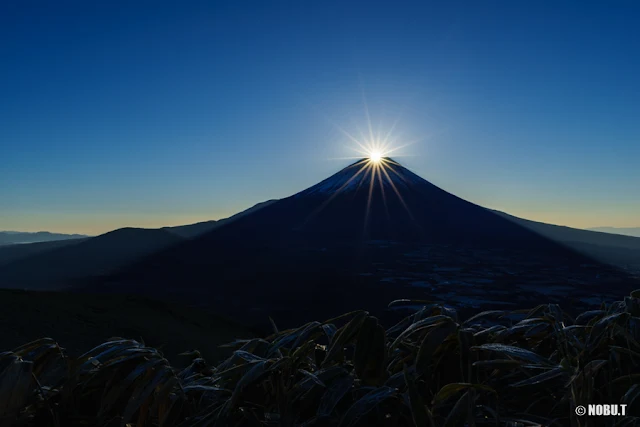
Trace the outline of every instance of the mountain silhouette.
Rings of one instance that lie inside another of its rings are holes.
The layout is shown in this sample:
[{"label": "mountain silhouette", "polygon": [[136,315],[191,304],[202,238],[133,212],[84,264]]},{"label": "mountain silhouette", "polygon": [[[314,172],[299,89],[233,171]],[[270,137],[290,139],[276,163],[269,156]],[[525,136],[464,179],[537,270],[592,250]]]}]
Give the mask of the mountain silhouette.
[{"label": "mountain silhouette", "polygon": [[503,218],[493,212],[444,191],[389,158],[383,167],[375,168],[364,158],[319,183],[288,198],[269,202],[257,212],[243,212],[231,225],[213,227],[210,232],[200,236],[194,244],[181,246],[180,251],[187,251],[189,247],[197,248],[201,244],[225,240],[227,244],[241,247],[261,245],[282,245],[298,242],[302,244],[345,241],[350,243],[377,240],[458,244],[471,244],[508,247],[515,246],[532,250],[542,246],[546,250],[558,250],[567,255],[567,251],[535,232]]},{"label": "mountain silhouette", "polygon": [[[439,188],[390,159],[384,159],[380,166],[363,159],[347,167],[325,180],[292,196],[282,199],[205,234],[142,259],[104,280],[94,281],[76,289],[94,292],[130,292],[185,299],[210,306],[226,315],[243,321],[262,322],[271,314],[287,325],[356,308],[381,310],[390,300],[403,297],[429,297],[423,286],[391,286],[386,283],[409,276],[417,283],[438,283],[450,271],[460,271],[468,276],[481,274],[494,277],[487,280],[501,286],[503,296],[515,283],[554,283],[575,286],[596,277],[609,283],[609,291],[627,279],[623,275],[496,213],[457,197]],[[427,250],[417,262],[414,254]],[[459,293],[459,289],[451,287],[450,292]],[[581,284],[588,296],[590,290]]]}]

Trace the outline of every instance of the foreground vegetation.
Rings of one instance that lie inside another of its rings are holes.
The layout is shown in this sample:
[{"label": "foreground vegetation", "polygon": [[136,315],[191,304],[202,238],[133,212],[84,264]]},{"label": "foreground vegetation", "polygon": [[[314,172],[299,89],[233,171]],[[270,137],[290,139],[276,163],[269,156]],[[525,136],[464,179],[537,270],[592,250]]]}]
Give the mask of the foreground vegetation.
[{"label": "foreground vegetation", "polygon": [[[640,291],[621,301],[571,318],[556,305],[541,305],[527,312],[486,311],[462,322],[452,309],[430,304],[386,330],[365,311],[354,312],[322,323],[314,321],[294,330],[276,331],[265,339],[240,340],[228,345],[234,353],[217,366],[208,366],[196,351],[185,355],[193,360],[185,370],[174,369],[159,351],[132,340],[113,339],[73,359],[52,339],[44,338],[0,355],[0,425],[107,426],[436,426],[597,425],[632,426],[640,420],[640,384]],[[627,417],[592,418],[575,416],[575,407],[592,403],[627,403]]]}]

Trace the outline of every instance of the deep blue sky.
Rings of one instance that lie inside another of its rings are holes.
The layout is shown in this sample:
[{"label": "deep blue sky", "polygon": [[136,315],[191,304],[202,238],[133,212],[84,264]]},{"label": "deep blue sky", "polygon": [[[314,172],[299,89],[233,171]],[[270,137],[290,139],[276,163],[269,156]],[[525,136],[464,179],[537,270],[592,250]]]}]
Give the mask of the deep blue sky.
[{"label": "deep blue sky", "polygon": [[223,217],[267,199],[287,196],[319,181],[350,162],[334,158],[354,155],[348,140],[335,125],[354,133],[367,127],[362,98],[364,92],[375,128],[387,129],[402,114],[394,133],[401,141],[428,138],[405,149],[398,160],[437,185],[474,202],[528,218],[575,226],[640,226],[640,6],[639,2],[475,1],[463,2],[227,1],[194,2],[85,1],[1,2],[0,6],[0,229],[39,230],[97,233],[127,225],[155,227]]}]

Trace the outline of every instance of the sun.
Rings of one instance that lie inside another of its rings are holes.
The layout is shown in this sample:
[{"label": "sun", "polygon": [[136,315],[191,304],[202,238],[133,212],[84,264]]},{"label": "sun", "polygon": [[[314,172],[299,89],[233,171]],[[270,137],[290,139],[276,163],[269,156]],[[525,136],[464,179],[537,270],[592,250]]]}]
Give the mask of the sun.
[{"label": "sun", "polygon": [[388,130],[384,130],[382,125],[378,124],[376,132],[370,118],[368,108],[365,101],[366,123],[368,130],[355,126],[357,133],[353,133],[344,129],[335,123],[331,122],[351,143],[344,148],[357,153],[357,156],[341,157],[334,158],[337,160],[352,160],[363,161],[363,165],[372,167],[377,170],[393,162],[396,157],[406,157],[411,155],[401,153],[405,148],[422,140],[401,141],[400,135],[396,135],[395,131],[401,117],[396,118],[396,119]]},{"label": "sun", "polygon": [[371,153],[370,151],[369,157],[370,161],[374,163],[380,163],[382,159],[382,155],[380,151],[372,151]]}]

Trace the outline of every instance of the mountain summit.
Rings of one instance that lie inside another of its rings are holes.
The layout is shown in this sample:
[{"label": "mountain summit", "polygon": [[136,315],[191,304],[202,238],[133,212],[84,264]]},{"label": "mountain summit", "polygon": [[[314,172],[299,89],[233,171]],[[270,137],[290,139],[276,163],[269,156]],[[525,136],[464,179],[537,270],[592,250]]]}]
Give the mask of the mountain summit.
[{"label": "mountain summit", "polygon": [[297,196],[302,196],[316,194],[327,194],[332,195],[336,193],[355,192],[361,190],[368,191],[373,187],[381,187],[388,191],[395,191],[393,187],[404,187],[412,185],[420,185],[428,182],[410,171],[389,157],[374,161],[367,159],[362,159],[346,167],[335,174],[315,185],[297,194]]}]

